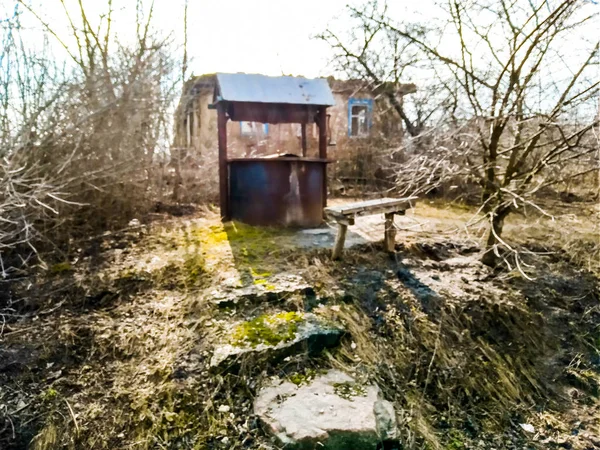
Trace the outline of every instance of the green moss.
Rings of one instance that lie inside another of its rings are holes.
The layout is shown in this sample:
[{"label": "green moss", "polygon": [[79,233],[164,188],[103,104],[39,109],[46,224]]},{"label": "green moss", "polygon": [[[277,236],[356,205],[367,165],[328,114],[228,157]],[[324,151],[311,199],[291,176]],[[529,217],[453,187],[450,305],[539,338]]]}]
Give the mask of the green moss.
[{"label": "green moss", "polygon": [[288,377],[289,381],[293,383],[298,386],[303,385],[301,384],[306,384],[313,380],[317,374],[317,371],[310,369],[306,369],[305,373],[298,372],[293,374]]},{"label": "green moss", "polygon": [[58,396],[58,392],[53,388],[49,388],[43,392],[41,396],[43,401],[50,402],[54,400]]},{"label": "green moss", "polygon": [[238,325],[234,330],[232,334],[232,343],[237,346],[244,346],[248,345],[255,347],[260,344],[264,344],[273,346],[283,342],[288,342],[294,339],[298,328],[298,324],[304,320],[302,314],[295,312],[283,312],[273,315],[262,315],[250,321],[244,322]]},{"label": "green moss", "polygon": [[459,431],[454,429],[449,432],[449,440],[445,447],[446,450],[460,450],[466,448],[464,442],[464,438],[463,434]]},{"label": "green moss", "polygon": [[54,275],[66,272],[73,270],[72,265],[68,262],[63,262],[52,265],[49,270],[52,275]]},{"label": "green moss", "polygon": [[348,382],[341,383],[333,383],[334,393],[340,397],[345,399],[350,400],[354,397],[359,396],[366,396],[366,389],[358,383]]},{"label": "green moss", "polygon": [[241,258],[245,260],[259,260],[268,255],[274,254],[278,252],[282,249],[282,240],[291,235],[291,231],[286,229],[266,227],[258,227],[252,226],[238,222],[229,222],[223,225],[216,225],[206,228],[200,228],[196,229],[192,232],[193,236],[208,248],[221,245],[225,243],[229,244],[236,258]]},{"label": "green moss", "polygon": [[259,272],[255,270],[255,269],[251,267],[250,270],[251,273],[254,278],[258,279],[262,279],[270,277],[273,274],[270,272]]}]

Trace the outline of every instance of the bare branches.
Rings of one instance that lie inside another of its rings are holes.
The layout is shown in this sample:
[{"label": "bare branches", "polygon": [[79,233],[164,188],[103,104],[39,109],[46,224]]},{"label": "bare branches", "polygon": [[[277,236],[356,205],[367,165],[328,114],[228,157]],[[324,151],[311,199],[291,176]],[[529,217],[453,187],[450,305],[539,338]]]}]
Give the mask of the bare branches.
[{"label": "bare branches", "polygon": [[[538,209],[534,196],[540,188],[567,179],[565,173],[576,177],[589,172],[590,166],[598,168],[597,139],[592,135],[598,126],[598,118],[589,115],[597,106],[600,84],[592,69],[598,60],[599,43],[577,40],[577,53],[570,50],[572,36],[583,35],[585,27],[597,13],[576,0],[564,0],[552,5],[511,1],[474,0],[468,4],[454,0],[447,0],[436,26],[395,20],[374,1],[361,8],[349,7],[352,16],[360,20],[362,29],[390,35],[406,49],[416,55],[420,65],[427,61],[436,81],[429,85],[418,85],[421,92],[442,85],[449,94],[447,106],[436,125],[429,123],[399,151],[405,160],[397,166],[398,188],[404,193],[413,194],[462,183],[481,187],[482,208],[490,218],[490,229],[485,260],[490,263],[497,260],[499,247],[513,251],[501,237],[504,219],[517,207],[528,206]],[[334,47],[341,50],[339,57],[348,64],[353,60],[372,78],[365,66],[374,67],[372,60],[378,49],[357,52],[342,44],[337,36],[329,35]],[[392,54],[389,58],[393,66],[399,64]]]},{"label": "bare branches", "polygon": [[19,92],[20,96],[1,106],[0,169],[0,256],[5,274],[11,270],[10,258],[27,248],[33,253],[52,241],[59,246],[78,236],[121,223],[132,215],[149,207],[155,194],[152,179],[156,153],[169,139],[168,112],[174,98],[174,85],[180,81],[179,67],[172,58],[168,40],[158,38],[152,28],[153,6],[140,22],[138,39],[130,46],[117,44],[111,30],[112,0],[107,0],[107,13],[99,17],[90,17],[83,1],[74,10],[59,0],[73,36],[68,39],[61,36],[33,9],[20,0],[14,0],[42,24],[48,37],[65,50],[77,70],[60,71],[44,48],[28,48],[21,36],[27,31],[16,25],[0,36],[6,51],[0,62],[2,90],[8,93]]}]

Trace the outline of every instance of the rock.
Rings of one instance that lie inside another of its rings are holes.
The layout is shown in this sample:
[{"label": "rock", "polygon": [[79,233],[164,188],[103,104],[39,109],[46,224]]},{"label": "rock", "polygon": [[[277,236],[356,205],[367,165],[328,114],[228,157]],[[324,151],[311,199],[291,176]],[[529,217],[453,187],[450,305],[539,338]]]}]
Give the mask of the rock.
[{"label": "rock", "polygon": [[213,353],[210,365],[212,369],[235,370],[241,357],[246,356],[262,357],[272,361],[306,350],[309,354],[316,354],[324,349],[337,346],[344,331],[339,325],[331,323],[311,313],[284,312],[277,314],[258,317],[252,320],[238,323],[228,337],[228,343],[217,347]]},{"label": "rock", "polygon": [[323,227],[321,228],[317,228],[301,230],[301,234],[302,233],[306,235],[334,235],[336,231],[328,227]]},{"label": "rock", "polygon": [[308,298],[316,297],[314,289],[304,281],[302,277],[292,274],[279,274],[264,279],[254,280],[252,285],[240,288],[216,289],[208,293],[212,300],[212,302],[221,308],[232,308],[239,304],[248,303],[252,303],[275,302],[282,301],[295,295],[303,295]]},{"label": "rock", "polygon": [[265,430],[274,435],[286,449],[351,449],[355,450],[370,449],[374,450],[384,441],[392,441],[397,439],[397,427],[394,409],[391,403],[380,398],[380,388],[375,385],[360,385],[349,375],[336,370],[332,370],[318,377],[308,384],[299,386],[287,381],[275,386],[269,386],[260,390],[255,400],[254,411],[264,426]]},{"label": "rock", "polygon": [[533,425],[526,423],[520,423],[519,426],[524,430],[529,433],[533,434],[536,431]]}]

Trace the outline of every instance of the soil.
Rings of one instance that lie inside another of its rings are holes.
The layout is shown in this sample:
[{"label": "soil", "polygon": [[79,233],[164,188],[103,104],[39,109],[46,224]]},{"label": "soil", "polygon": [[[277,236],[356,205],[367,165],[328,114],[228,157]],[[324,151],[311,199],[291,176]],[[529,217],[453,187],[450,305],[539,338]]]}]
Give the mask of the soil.
[{"label": "soil", "polygon": [[[362,218],[352,230],[357,236],[341,261],[332,261],[322,233],[256,228],[240,224],[221,224],[215,212],[201,211],[162,215],[153,222],[85,242],[75,254],[0,284],[0,449],[261,449],[277,447],[252,414],[252,400],[263,382],[272,375],[302,381],[333,367],[379,384],[385,398],[394,404],[402,432],[394,449],[600,449],[600,313],[597,264],[593,260],[597,246],[597,212],[593,205],[561,204],[560,221],[529,213],[508,220],[506,238],[520,254],[520,264],[493,270],[479,263],[481,235],[473,210],[427,203],[395,221],[399,229],[395,255],[382,252],[383,218]],[[278,361],[248,360],[234,373],[214,373],[208,370],[212,351],[238,323],[271,314],[310,311],[344,324],[347,332],[339,347],[316,356],[300,353]],[[224,307],[215,300],[224,293],[247,293]],[[301,287],[289,286],[291,276]],[[567,222],[570,233],[560,233]]]}]

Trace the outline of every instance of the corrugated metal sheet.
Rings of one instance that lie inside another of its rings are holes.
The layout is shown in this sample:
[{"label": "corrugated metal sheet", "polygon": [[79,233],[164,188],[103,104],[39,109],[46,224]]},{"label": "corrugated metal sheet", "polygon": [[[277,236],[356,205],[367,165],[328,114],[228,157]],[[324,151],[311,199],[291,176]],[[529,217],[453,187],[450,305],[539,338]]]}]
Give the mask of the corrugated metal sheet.
[{"label": "corrugated metal sheet", "polygon": [[308,79],[301,77],[293,77],[289,76],[273,77],[257,74],[230,74],[218,73],[217,78],[220,96],[216,100],[238,102],[275,103],[308,105],[333,106],[335,102],[330,88],[326,79]]}]

